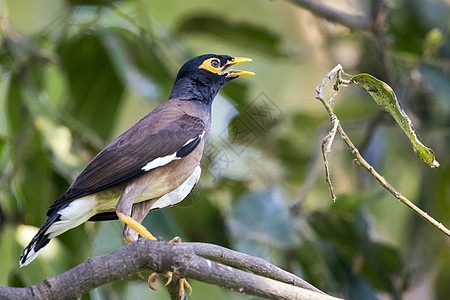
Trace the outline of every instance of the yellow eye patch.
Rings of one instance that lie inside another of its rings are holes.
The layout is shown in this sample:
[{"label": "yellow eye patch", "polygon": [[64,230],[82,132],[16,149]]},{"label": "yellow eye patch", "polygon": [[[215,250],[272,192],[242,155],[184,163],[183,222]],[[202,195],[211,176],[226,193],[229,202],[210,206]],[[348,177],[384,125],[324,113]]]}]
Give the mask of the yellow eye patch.
[{"label": "yellow eye patch", "polygon": [[216,58],[210,58],[203,61],[203,62],[199,67],[199,69],[205,69],[215,74],[222,75],[226,73],[221,70],[220,61],[220,60]]}]

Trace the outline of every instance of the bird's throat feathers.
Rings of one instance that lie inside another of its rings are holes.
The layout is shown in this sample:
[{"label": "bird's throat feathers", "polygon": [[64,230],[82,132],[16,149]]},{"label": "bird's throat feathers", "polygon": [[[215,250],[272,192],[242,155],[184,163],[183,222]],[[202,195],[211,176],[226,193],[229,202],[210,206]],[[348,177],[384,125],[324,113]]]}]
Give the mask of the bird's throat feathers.
[{"label": "bird's throat feathers", "polygon": [[176,98],[186,100],[196,100],[201,102],[204,104],[211,105],[214,99],[219,91],[225,85],[227,81],[222,82],[218,81],[214,82],[208,82],[208,80],[204,78],[188,77],[184,77],[177,79],[177,80],[168,99],[172,99]]}]

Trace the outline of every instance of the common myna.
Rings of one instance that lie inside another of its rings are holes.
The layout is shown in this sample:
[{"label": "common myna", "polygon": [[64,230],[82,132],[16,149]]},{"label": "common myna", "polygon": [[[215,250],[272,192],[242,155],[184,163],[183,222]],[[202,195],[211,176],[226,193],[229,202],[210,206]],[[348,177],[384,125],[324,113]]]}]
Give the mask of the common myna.
[{"label": "common myna", "polygon": [[119,219],[125,223],[123,234],[127,244],[137,240],[139,234],[150,239],[155,239],[147,229],[140,224],[149,211],[175,205],[182,201],[191,191],[199,179],[201,171],[200,161],[211,126],[211,108],[213,100],[221,88],[228,82],[240,76],[255,74],[250,72],[228,69],[233,65],[252,60],[247,58],[223,55],[205,54],[194,58],[185,63],[179,71],[168,100],[157,107],[107,146],[92,159],[63,195],[52,204],[47,213],[48,219],[21,254],[20,267],[28,265],[53,238],[87,221],[99,221]]}]

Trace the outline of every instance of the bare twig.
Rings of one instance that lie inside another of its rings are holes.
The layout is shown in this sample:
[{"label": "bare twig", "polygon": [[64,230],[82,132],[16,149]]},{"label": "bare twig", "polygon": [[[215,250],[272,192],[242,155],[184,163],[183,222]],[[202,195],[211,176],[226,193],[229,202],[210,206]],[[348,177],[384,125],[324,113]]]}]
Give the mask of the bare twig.
[{"label": "bare twig", "polygon": [[334,188],[333,188],[330,176],[328,158],[327,160],[326,153],[332,152],[331,151],[331,146],[332,144],[337,131],[337,128],[339,124],[339,120],[333,115],[330,119],[333,124],[333,127],[325,137],[322,142],[321,147],[322,153],[325,169],[325,179],[329,187],[333,202],[337,201],[336,200],[336,196],[334,193]]},{"label": "bare twig", "polygon": [[[263,298],[274,299],[307,299],[328,300],[337,299],[321,292],[294,275],[281,270],[262,259],[233,251],[217,246],[199,243],[170,243],[141,239],[136,242],[103,256],[90,258],[85,262],[66,272],[35,285],[23,288],[0,286],[0,299],[70,299],[79,298],[83,294],[97,287],[113,281],[117,281],[144,270],[150,270],[160,273],[173,272],[173,281],[177,282],[179,277],[188,278],[220,286],[227,289]],[[222,264],[216,261],[227,261],[242,269],[251,269],[263,275],[259,275]],[[176,294],[177,287],[175,283],[170,292],[172,299],[177,299]],[[275,280],[268,277],[280,278],[284,281]]]},{"label": "bare twig", "polygon": [[[354,145],[345,132],[340,124],[337,124],[337,130],[342,138],[356,158],[357,163],[367,170],[375,179],[379,181],[381,185],[401,202],[406,205],[425,220],[450,237],[450,230],[446,228],[443,224],[437,221],[419,208],[410,201],[399,192],[364,159],[361,155],[359,151]],[[338,65],[325,76],[320,85],[316,87],[316,97],[324,106],[330,116],[331,120],[337,119],[337,117],[334,113],[331,103],[333,102],[325,99],[324,91],[330,84],[334,82],[334,88],[336,92],[338,91],[340,86],[350,84],[350,81],[344,80],[341,76],[344,71],[341,65]],[[332,100],[336,94],[334,92],[330,99]],[[327,163],[325,160],[325,168],[327,168]]]},{"label": "bare twig", "polygon": [[341,11],[337,11],[330,7],[315,0],[288,0],[291,2],[309,11],[318,17],[323,18],[331,22],[340,24],[345,26],[352,30],[365,31],[372,31],[372,20],[369,18],[364,16],[356,15],[349,14]]}]

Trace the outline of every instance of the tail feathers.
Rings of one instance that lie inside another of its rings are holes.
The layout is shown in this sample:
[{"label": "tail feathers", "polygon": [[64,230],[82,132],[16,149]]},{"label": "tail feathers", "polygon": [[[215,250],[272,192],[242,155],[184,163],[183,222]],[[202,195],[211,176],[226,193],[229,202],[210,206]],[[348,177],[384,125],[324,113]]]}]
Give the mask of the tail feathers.
[{"label": "tail feathers", "polygon": [[19,263],[21,267],[25,266],[32,262],[38,255],[40,252],[50,241],[49,233],[47,233],[48,229],[56,222],[58,222],[61,216],[57,213],[53,213],[39,230],[37,234],[33,238],[27,247],[25,248],[20,257]]},{"label": "tail feathers", "polygon": [[20,267],[27,265],[36,258],[39,253],[49,242],[53,238],[85,222],[98,212],[96,208],[97,204],[95,196],[85,196],[85,197],[77,199],[71,202],[61,206],[56,210],[53,211],[43,226],[33,238],[28,246],[24,250],[20,258]]}]

